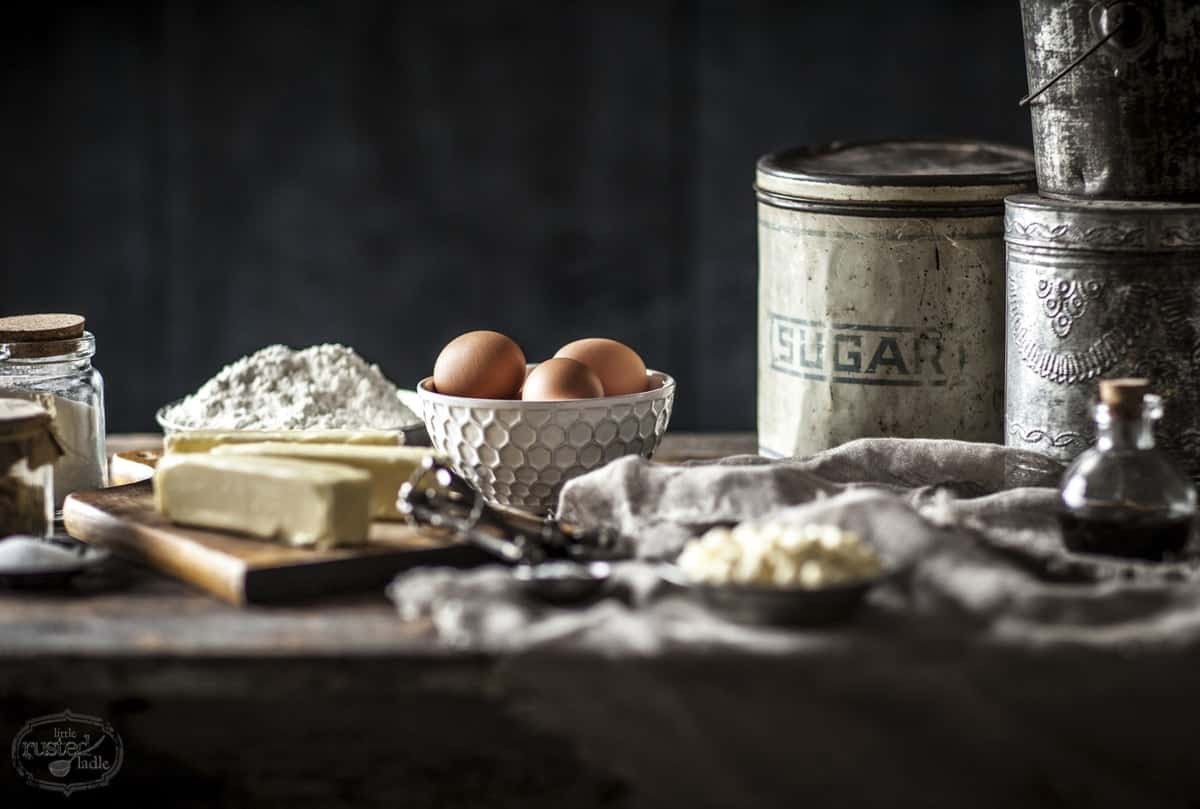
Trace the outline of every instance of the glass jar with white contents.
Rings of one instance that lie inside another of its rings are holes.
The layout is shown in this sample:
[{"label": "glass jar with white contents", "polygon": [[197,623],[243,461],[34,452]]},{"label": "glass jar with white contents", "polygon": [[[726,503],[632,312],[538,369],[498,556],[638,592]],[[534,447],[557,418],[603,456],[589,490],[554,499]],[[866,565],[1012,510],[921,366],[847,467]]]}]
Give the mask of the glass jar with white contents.
[{"label": "glass jar with white contents", "polygon": [[86,331],[84,319],[78,315],[48,314],[0,318],[0,397],[13,397],[33,400],[51,413],[55,435],[63,450],[53,467],[55,512],[60,514],[64,498],[74,491],[103,487],[107,480],[107,459],[105,445],[104,385],[100,372],[91,365],[96,348],[94,335]]},{"label": "glass jar with white contents", "polygon": [[53,463],[61,456],[61,448],[54,435],[50,413],[35,403],[27,400],[0,398],[0,537],[18,534],[49,537],[53,528]]}]

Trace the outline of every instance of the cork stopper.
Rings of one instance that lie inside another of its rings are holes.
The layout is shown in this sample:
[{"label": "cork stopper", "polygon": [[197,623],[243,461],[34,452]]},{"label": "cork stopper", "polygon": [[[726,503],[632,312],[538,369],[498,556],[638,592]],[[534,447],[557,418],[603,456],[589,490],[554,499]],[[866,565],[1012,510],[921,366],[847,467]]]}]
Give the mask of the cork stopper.
[{"label": "cork stopper", "polygon": [[4,317],[0,318],[0,342],[40,342],[78,339],[83,336],[85,328],[85,318],[79,315],[60,313],[51,314],[34,314]]},{"label": "cork stopper", "polygon": [[1138,416],[1142,411],[1144,396],[1150,393],[1151,389],[1150,380],[1143,378],[1118,378],[1099,381],[1099,393],[1101,401],[1112,410],[1127,416]]}]

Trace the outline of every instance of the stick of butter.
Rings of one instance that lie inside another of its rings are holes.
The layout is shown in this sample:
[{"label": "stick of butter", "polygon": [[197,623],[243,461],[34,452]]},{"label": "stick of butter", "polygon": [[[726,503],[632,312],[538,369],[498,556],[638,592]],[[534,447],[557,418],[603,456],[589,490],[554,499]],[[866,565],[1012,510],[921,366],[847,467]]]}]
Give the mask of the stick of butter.
[{"label": "stick of butter", "polygon": [[164,438],[165,453],[199,453],[208,452],[219,446],[234,444],[271,442],[279,443],[397,446],[402,442],[401,434],[394,431],[310,430],[274,431],[235,431],[196,430],[174,433]]},{"label": "stick of butter", "polygon": [[371,477],[366,472],[341,465],[254,456],[203,454],[166,455],[159,463],[153,484],[158,508],[169,519],[177,523],[233,531],[281,541],[289,545],[326,547],[359,544],[366,541],[370,519]]},{"label": "stick of butter", "polygon": [[433,451],[429,448],[390,446],[370,446],[338,444],[306,444],[266,442],[262,443],[230,444],[216,447],[213,452],[220,455],[250,455],[268,457],[280,457],[346,465],[368,473],[372,480],[371,515],[378,519],[405,519],[396,506],[398,492],[402,484],[409,480],[424,458]]}]

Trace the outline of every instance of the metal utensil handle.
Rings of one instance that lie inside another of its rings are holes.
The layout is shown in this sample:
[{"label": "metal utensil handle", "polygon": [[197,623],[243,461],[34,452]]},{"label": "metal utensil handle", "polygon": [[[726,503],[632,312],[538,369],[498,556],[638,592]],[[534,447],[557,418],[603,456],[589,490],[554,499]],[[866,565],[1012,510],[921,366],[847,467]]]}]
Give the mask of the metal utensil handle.
[{"label": "metal utensil handle", "polygon": [[1110,31],[1098,40],[1084,52],[1063,68],[1036,90],[1027,95],[1018,102],[1018,106],[1025,106],[1042,94],[1094,53],[1118,33],[1126,23],[1129,17],[1122,17],[1119,23]]}]

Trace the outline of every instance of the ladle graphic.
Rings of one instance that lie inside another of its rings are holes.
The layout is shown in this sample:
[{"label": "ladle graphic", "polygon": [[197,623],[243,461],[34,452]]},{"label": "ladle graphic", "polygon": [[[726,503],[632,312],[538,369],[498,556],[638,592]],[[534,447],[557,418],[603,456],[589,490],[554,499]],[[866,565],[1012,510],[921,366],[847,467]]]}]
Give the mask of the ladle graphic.
[{"label": "ladle graphic", "polygon": [[87,748],[78,752],[69,759],[61,759],[50,762],[48,767],[49,773],[57,778],[63,778],[69,774],[72,768],[72,765],[75,760],[97,748],[104,741],[105,735],[101,734],[99,739]]}]

